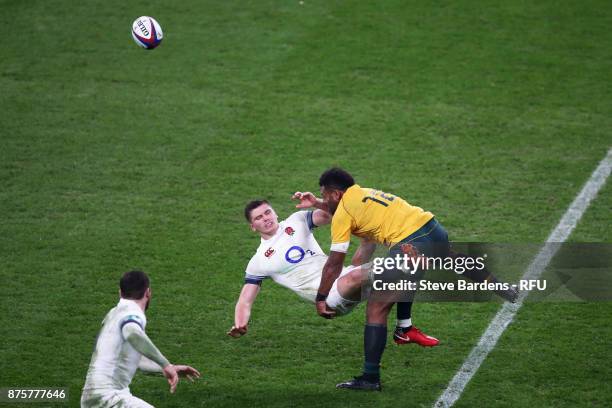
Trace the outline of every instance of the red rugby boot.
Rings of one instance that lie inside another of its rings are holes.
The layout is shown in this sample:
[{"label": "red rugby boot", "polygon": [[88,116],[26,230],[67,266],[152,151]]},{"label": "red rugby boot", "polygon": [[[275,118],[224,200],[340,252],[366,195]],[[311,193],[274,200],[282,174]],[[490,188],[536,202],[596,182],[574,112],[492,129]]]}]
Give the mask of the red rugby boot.
[{"label": "red rugby boot", "polygon": [[399,345],[411,343],[415,343],[425,347],[433,347],[439,345],[439,340],[435,338],[425,334],[420,330],[414,326],[409,327],[411,328],[404,328],[396,327],[393,337],[395,343]]}]

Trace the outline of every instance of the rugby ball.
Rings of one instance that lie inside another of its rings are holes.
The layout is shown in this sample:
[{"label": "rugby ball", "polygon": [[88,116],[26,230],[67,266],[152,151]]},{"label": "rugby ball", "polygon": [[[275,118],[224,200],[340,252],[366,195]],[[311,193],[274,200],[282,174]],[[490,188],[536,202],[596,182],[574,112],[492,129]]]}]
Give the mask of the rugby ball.
[{"label": "rugby ball", "polygon": [[134,21],[132,27],[132,36],[135,42],[140,46],[146,49],[154,49],[160,44],[163,38],[163,33],[160,25],[154,18],[147,16],[141,16]]}]

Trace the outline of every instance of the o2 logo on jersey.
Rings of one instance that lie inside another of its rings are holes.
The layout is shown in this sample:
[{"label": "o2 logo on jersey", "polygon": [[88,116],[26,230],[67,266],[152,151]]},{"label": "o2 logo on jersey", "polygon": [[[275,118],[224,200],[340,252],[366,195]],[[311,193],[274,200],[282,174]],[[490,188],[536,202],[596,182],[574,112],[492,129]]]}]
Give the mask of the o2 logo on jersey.
[{"label": "o2 logo on jersey", "polygon": [[312,256],[316,253],[309,249],[305,250],[299,246],[293,246],[287,250],[285,254],[285,258],[288,263],[296,264],[302,261],[307,253]]},{"label": "o2 logo on jersey", "polygon": [[289,248],[285,254],[285,258],[287,262],[294,264],[298,263],[302,261],[305,255],[305,251],[299,246],[291,246],[293,247]]}]

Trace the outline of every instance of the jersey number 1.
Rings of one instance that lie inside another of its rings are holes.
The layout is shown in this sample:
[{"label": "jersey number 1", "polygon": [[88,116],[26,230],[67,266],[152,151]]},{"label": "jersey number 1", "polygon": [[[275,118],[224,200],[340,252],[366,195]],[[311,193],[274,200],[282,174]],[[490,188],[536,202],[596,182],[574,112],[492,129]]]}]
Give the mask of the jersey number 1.
[{"label": "jersey number 1", "polygon": [[366,203],[367,199],[387,207],[389,205],[388,203],[380,199],[376,198],[376,196],[379,196],[389,202],[391,202],[395,199],[395,195],[385,193],[380,191],[375,191],[372,196],[363,197],[362,202]]}]

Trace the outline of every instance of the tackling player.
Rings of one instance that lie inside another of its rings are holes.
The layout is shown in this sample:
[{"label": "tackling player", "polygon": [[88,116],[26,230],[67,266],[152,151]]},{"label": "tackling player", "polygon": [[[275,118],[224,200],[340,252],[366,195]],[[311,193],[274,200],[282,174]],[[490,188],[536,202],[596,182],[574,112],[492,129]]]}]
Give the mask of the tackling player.
[{"label": "tackling player", "polygon": [[[234,326],[226,333],[233,337],[239,337],[247,333],[252,306],[259,292],[263,280],[270,278],[279,284],[293,291],[304,299],[314,303],[321,279],[323,267],[327,261],[327,257],[318,244],[312,232],[313,228],[330,223],[332,215],[318,208],[313,211],[301,211],[294,213],[285,220],[279,223],[277,214],[266,200],[253,200],[246,205],[244,214],[252,230],[261,236],[261,244],[247,266],[245,281],[235,308]],[[362,285],[367,278],[367,271],[359,266],[359,260],[367,257],[360,246],[353,257],[353,265],[342,268],[337,279],[333,280],[326,302],[325,316],[329,318],[348,313],[360,302]],[[410,338],[404,343],[416,343],[423,346],[433,346],[438,344],[438,340],[424,334],[413,326]],[[317,201],[312,193],[298,193],[292,197],[299,200],[298,208],[313,207]]]},{"label": "tackling player", "polygon": [[[370,188],[363,188],[354,183],[353,177],[347,172],[338,168],[333,168],[324,172],[319,179],[323,199],[316,202],[316,208],[322,208],[333,214],[331,229],[332,240],[331,251],[324,268],[316,299],[317,312],[325,318],[328,313],[328,306],[326,300],[329,295],[331,286],[341,272],[344,259],[349,246],[351,234],[369,242],[376,243],[389,247],[389,256],[393,258],[408,248],[414,248],[420,253],[426,256],[447,256],[464,257],[451,251],[447,233],[432,213],[411,205],[399,197]],[[373,390],[380,390],[380,363],[386,343],[387,331],[387,317],[393,302],[369,301],[366,310],[367,319],[364,334],[364,366],[362,375],[351,380],[337,385],[338,388]],[[408,328],[412,302],[402,302],[397,304],[398,324],[394,332],[394,339],[397,344],[409,340]],[[485,269],[479,270],[475,268],[466,270],[463,274],[473,280],[479,282],[489,281],[496,282],[496,278]],[[496,293],[510,302],[516,301],[518,293],[514,289]],[[373,249],[364,252],[373,253]]]},{"label": "tackling player", "polygon": [[174,393],[179,380],[179,375],[184,375],[191,379],[200,377],[200,372],[189,366],[171,364],[161,353],[145,333],[146,319],[145,314],[151,298],[148,275],[140,271],[131,271],[124,274],[120,281],[120,300],[116,307],[110,310],[103,321],[103,326],[98,336],[88,371],[81,398],[81,407],[126,407],[149,408],[153,406],[130,394],[129,386],[137,368],[146,371],[163,373],[170,385],[170,392]]}]

